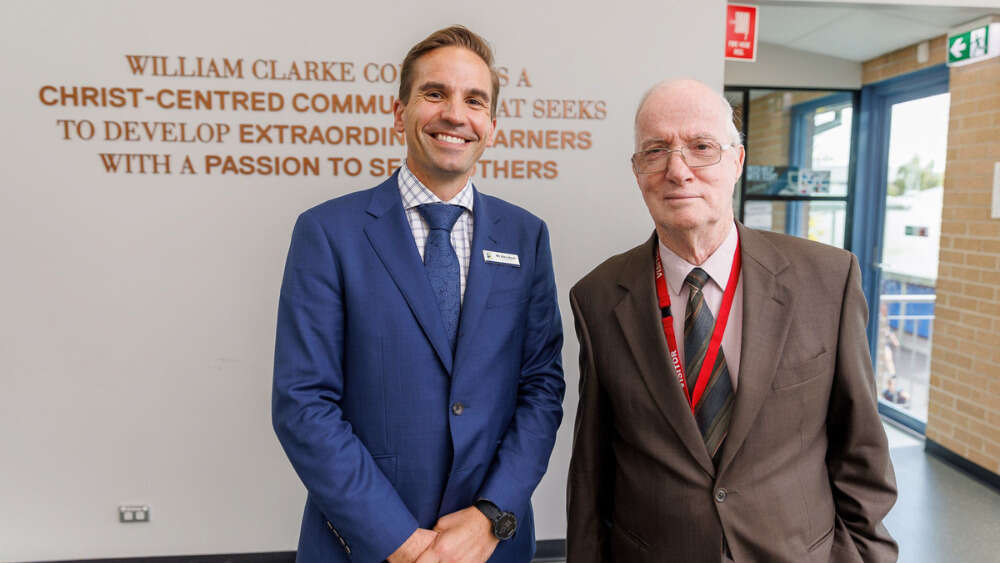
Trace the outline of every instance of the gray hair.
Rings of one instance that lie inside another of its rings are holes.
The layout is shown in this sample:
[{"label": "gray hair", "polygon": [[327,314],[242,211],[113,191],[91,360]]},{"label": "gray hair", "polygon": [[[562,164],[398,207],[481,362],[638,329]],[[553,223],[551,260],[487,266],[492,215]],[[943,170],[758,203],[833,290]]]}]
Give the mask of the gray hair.
[{"label": "gray hair", "polygon": [[[729,138],[729,142],[734,145],[738,145],[742,144],[742,134],[735,125],[733,108],[726,97],[714,89],[710,89],[717,96],[726,113],[726,131]],[[642,97],[636,109],[634,120],[634,133],[636,145],[638,143],[638,118],[648,98],[656,91],[676,81],[677,80],[664,80],[657,83],[647,90]]]}]

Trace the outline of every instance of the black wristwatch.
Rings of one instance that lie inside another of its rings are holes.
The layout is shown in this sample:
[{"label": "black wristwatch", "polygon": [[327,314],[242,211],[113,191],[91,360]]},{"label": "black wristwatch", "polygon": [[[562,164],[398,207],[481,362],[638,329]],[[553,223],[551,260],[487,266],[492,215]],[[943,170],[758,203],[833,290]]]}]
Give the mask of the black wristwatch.
[{"label": "black wristwatch", "polygon": [[492,522],[492,531],[494,536],[501,541],[510,539],[516,531],[517,527],[517,521],[516,517],[513,513],[503,511],[489,500],[481,499],[475,502],[474,506],[484,514]]}]

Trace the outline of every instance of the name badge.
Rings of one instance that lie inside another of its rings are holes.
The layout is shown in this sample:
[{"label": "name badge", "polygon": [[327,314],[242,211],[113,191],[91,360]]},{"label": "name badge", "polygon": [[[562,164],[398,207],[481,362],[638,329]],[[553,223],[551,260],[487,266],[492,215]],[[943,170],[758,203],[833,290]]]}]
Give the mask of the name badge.
[{"label": "name badge", "polygon": [[516,267],[520,267],[519,258],[517,254],[506,253],[488,250],[483,250],[484,260],[488,263],[494,263],[507,265]]}]

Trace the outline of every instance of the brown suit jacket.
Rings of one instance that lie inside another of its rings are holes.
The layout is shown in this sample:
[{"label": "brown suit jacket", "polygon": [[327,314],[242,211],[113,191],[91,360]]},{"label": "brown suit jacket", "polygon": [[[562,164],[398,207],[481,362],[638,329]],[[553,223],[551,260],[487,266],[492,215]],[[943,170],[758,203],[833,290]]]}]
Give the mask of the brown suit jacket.
[{"label": "brown suit jacket", "polygon": [[736,562],[895,562],[898,548],[881,521],[896,499],[895,481],[879,416],[866,333],[867,311],[856,258],[849,252],[794,237],[750,229],[738,224],[743,264],[743,330],[738,386],[730,427],[717,468],[713,466],[668,358],[654,287],[654,251],[657,237],[600,265],[572,288],[570,295],[580,346],[580,393],[568,487],[568,563],[609,562],[720,562],[724,537]]}]

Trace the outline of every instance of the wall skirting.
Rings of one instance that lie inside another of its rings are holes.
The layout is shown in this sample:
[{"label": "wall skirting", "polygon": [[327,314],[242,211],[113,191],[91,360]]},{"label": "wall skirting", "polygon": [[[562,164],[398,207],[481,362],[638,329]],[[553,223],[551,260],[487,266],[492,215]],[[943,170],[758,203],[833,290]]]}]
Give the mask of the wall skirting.
[{"label": "wall skirting", "polygon": [[[278,552],[204,555],[144,557],[122,558],[88,559],[86,563],[235,563],[295,563],[295,551]],[[551,539],[549,540],[539,540],[536,545],[536,554],[535,563],[558,561],[566,559],[566,541],[562,539]],[[80,560],[66,560],[52,563],[67,563]]]},{"label": "wall skirting", "polygon": [[87,561],[87,563],[143,563],[147,562],[156,563],[295,563],[295,551],[285,551],[283,552],[243,553],[231,554],[168,556],[149,556],[126,558],[111,558],[82,560],[78,559],[53,562],[48,563],[68,563],[72,561]]},{"label": "wall skirting", "polygon": [[1000,475],[993,472],[965,458],[930,439],[925,439],[925,451],[955,467],[978,481],[1000,492]]}]

